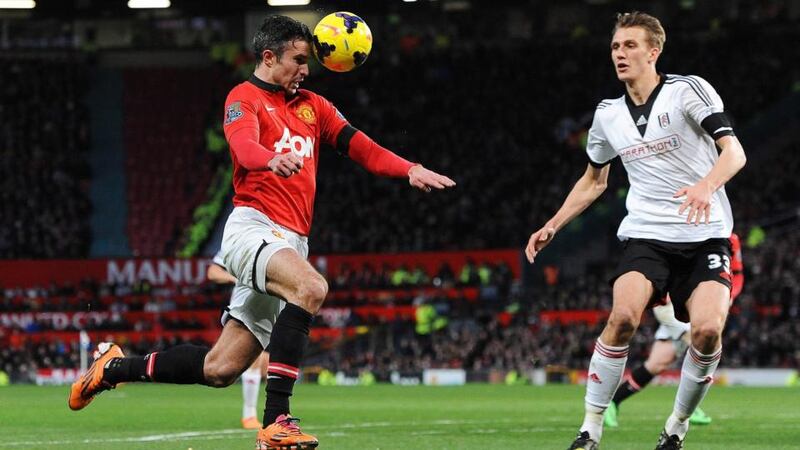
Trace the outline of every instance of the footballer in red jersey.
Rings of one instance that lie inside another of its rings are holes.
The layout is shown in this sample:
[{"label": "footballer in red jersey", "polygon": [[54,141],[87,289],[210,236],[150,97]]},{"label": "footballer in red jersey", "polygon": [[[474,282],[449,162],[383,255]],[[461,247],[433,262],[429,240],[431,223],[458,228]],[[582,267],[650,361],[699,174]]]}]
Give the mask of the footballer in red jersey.
[{"label": "footballer in red jersey", "polygon": [[[229,143],[234,170],[234,208],[226,224],[222,246],[226,265],[252,295],[244,301],[232,301],[226,314],[226,328],[231,324],[231,335],[250,341],[249,351],[231,350],[230,354],[255,354],[269,344],[270,359],[267,371],[267,396],[262,429],[258,434],[256,448],[263,449],[277,447],[312,448],[317,446],[316,438],[302,432],[290,412],[289,403],[307,341],[311,320],[324,301],[328,283],[306,260],[308,250],[307,237],[311,229],[320,144],[327,144],[376,175],[408,179],[412,186],[427,191],[455,186],[452,180],[408,161],[382,147],[349,123],[327,99],[299,87],[308,73],[311,37],[307,27],[287,17],[274,16],[266,20],[253,39],[259,63],[249,80],[233,88],[225,101],[224,132]],[[266,304],[282,303],[277,316]]]},{"label": "footballer in red jersey", "polygon": [[[666,296],[663,303],[653,308],[654,315],[659,323],[655,336],[655,341],[646,361],[630,373],[620,385],[615,393],[611,403],[604,413],[604,425],[613,428],[618,426],[618,418],[620,403],[643,389],[658,375],[670,367],[676,360],[684,355],[689,344],[689,324],[677,320],[674,315],[674,310],[668,296]],[[730,271],[732,284],[731,291],[731,303],[741,293],[744,283],[743,265],[740,240],[737,234],[733,233],[729,238],[731,249]],[[689,419],[690,423],[697,425],[703,425],[710,424],[712,420],[703,410],[697,407]]]},{"label": "footballer in red jersey", "polygon": [[225,387],[235,382],[269,344],[270,358],[267,370],[267,394],[262,427],[256,438],[256,450],[292,448],[298,450],[318,447],[317,438],[301,431],[297,419],[290,414],[289,401],[307,343],[311,321],[327,296],[328,282],[307,262],[308,235],[311,228],[320,143],[329,144],[375,175],[408,179],[409,185],[427,192],[456,185],[451,179],[410,162],[384,148],[348,123],[329,101],[299,86],[308,74],[312,36],[307,26],[287,16],[268,16],[256,32],[252,41],[257,63],[251,79],[231,89],[225,104],[223,126],[233,161],[234,208],[226,223],[221,250],[223,267],[237,280],[231,300],[222,318],[223,331],[212,348],[187,344],[137,357],[125,357],[117,344],[101,343],[90,369],[72,386],[68,403],[72,410],[84,409],[98,394],[123,382],[157,382]]}]

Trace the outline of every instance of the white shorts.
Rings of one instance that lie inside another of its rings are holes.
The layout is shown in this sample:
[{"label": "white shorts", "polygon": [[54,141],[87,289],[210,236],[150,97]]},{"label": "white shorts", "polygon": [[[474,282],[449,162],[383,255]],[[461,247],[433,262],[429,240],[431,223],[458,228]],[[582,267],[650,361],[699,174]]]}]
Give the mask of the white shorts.
[{"label": "white shorts", "polygon": [[287,248],[294,249],[303,259],[308,257],[308,239],[275,223],[266,215],[250,207],[235,207],[226,222],[222,243],[221,253],[225,267],[238,281],[234,288],[229,305],[221,318],[223,326],[231,317],[241,322],[255,335],[264,348],[268,345],[274,323],[285,304],[284,300],[265,293],[266,275],[266,268],[270,259],[277,251]]},{"label": "white shorts", "polygon": [[664,305],[653,307],[653,312],[656,319],[659,323],[659,327],[656,331],[655,336],[655,340],[671,340],[676,341],[681,340],[683,336],[690,328],[690,324],[679,321],[675,318],[673,305],[670,301]]}]

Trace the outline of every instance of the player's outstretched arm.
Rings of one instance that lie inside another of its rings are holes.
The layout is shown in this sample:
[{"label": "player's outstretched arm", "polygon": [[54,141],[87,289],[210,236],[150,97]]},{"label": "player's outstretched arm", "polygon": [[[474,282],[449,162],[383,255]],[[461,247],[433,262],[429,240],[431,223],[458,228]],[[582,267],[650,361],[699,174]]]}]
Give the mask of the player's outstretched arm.
[{"label": "player's outstretched arm", "polygon": [[727,135],[719,138],[716,143],[722,150],[719,158],[707,175],[694,185],[683,187],[674,193],[675,198],[686,196],[678,211],[679,215],[683,215],[686,210],[689,210],[685,222],[698,224],[703,223],[710,224],[711,198],[714,192],[720,188],[743,168],[746,162],[746,156],[740,143],[735,135]]},{"label": "player's outstretched arm", "polygon": [[609,165],[598,168],[588,164],[585,172],[572,189],[556,214],[541,228],[531,235],[525,250],[528,261],[532,264],[536,256],[543,248],[551,242],[557,232],[582,212],[598,198],[606,190],[609,171]]},{"label": "player's outstretched arm", "polygon": [[409,183],[410,185],[426,192],[429,192],[433,189],[443,189],[457,185],[453,180],[446,176],[437,173],[425,168],[421,165],[418,164],[411,167],[408,172]]},{"label": "player's outstretched arm", "polygon": [[348,143],[348,154],[351,159],[372,173],[377,175],[393,177],[408,177],[410,184],[415,187],[429,193],[433,188],[440,189],[455,186],[455,182],[449,178],[427,169],[420,165],[408,161],[376,143],[363,132],[356,130]]}]

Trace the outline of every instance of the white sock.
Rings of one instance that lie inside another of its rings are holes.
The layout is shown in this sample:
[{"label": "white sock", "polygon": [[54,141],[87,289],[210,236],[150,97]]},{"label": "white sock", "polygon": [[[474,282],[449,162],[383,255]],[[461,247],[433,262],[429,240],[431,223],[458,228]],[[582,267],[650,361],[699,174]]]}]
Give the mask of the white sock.
[{"label": "white sock", "polygon": [[721,348],[710,355],[704,355],[690,345],[683,362],[680,382],[672,414],[665,425],[665,430],[668,435],[676,434],[683,440],[688,430],[688,419],[704,398],[713,381],[713,375],[720,362],[721,354]]},{"label": "white sock", "polygon": [[610,403],[621,381],[628,356],[629,346],[615,347],[605,345],[598,339],[589,365],[585,403],[585,419],[579,431],[588,431],[591,438],[598,443],[602,436],[603,413]]},{"label": "white sock", "polygon": [[261,377],[260,369],[256,368],[250,368],[242,374],[242,385],[243,401],[242,418],[255,417],[256,415],[256,406],[260,389]]}]

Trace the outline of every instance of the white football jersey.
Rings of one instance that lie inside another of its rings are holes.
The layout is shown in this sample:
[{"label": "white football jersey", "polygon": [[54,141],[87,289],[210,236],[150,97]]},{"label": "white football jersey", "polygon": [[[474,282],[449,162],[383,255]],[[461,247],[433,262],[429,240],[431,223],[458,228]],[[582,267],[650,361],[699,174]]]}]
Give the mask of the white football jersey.
[{"label": "white football jersey", "polygon": [[221,267],[225,270],[227,271],[227,268],[224,263],[224,258],[222,253],[222,249],[221,249],[213,256],[212,261],[213,263]]},{"label": "white football jersey", "polygon": [[653,91],[645,105],[635,106],[627,95],[614,99],[603,100],[597,107],[588,137],[587,152],[593,166],[600,167],[608,163],[615,157],[620,157],[627,172],[630,186],[626,201],[627,213],[618,230],[618,239],[643,238],[671,242],[699,242],[711,238],[728,238],[732,232],[733,222],[731,208],[723,186],[712,195],[710,223],[697,226],[685,223],[686,211],[682,217],[677,211],[686,197],[672,198],[680,188],[694,185],[710,172],[718,157],[715,139],[734,133],[723,113],[723,102],[711,85],[698,76],[662,75],[660,85]]}]

